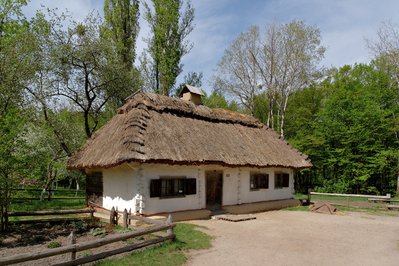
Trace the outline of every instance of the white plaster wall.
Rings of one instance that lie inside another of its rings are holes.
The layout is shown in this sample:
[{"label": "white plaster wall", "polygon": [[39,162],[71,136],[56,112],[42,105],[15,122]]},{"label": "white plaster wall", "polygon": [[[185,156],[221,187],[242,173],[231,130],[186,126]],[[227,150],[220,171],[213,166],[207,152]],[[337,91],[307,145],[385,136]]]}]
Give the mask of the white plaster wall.
[{"label": "white plaster wall", "polygon": [[103,208],[110,209],[117,206],[119,211],[123,211],[126,207],[127,210],[132,209],[133,213],[135,208],[133,200],[134,196],[138,193],[137,188],[137,180],[134,176],[136,171],[127,165],[125,164],[120,166],[108,169],[102,170],[103,174]]},{"label": "white plaster wall", "polygon": [[[255,169],[244,168],[241,172],[241,203],[247,203],[265,201],[284,199],[292,198],[294,189],[293,170],[289,169],[279,168]],[[250,190],[250,171],[269,174],[269,189]],[[289,173],[290,176],[289,181],[289,187],[276,189],[274,188],[275,182],[275,178],[274,173],[279,172]]]},{"label": "white plaster wall", "polygon": [[[143,195],[145,199],[145,203],[144,214],[150,214],[187,210],[201,209],[205,208],[205,187],[204,168],[193,166],[174,166],[154,164],[146,164],[142,166],[142,171],[144,184]],[[150,180],[159,178],[162,176],[171,176],[193,178],[197,178],[197,194],[193,195],[186,195],[185,197],[171,198],[158,198],[160,197],[150,198],[149,194],[150,190]]]},{"label": "white plaster wall", "polygon": [[[138,193],[144,197],[144,214],[152,214],[188,210],[202,209],[206,207],[206,193],[205,189],[206,183],[205,172],[211,170],[223,170],[223,190],[222,205],[229,205],[292,198],[294,189],[293,170],[281,168],[254,169],[248,168],[229,168],[217,166],[175,166],[155,164],[133,164],[129,165],[125,164],[124,165],[108,169],[103,169],[104,194],[103,201],[103,206],[108,209],[116,207],[121,211],[125,208],[129,210],[135,211],[135,203],[134,198]],[[150,198],[150,180],[159,178],[162,176],[179,176],[197,179],[197,194],[176,198]],[[250,190],[250,171],[255,171],[269,174],[269,188],[255,191]],[[290,174],[289,188],[274,189],[274,172],[285,172]]]},{"label": "white plaster wall", "polygon": [[237,168],[225,168],[223,172],[223,192],[222,205],[234,205],[238,204],[239,195],[237,190],[238,184],[239,169]]}]

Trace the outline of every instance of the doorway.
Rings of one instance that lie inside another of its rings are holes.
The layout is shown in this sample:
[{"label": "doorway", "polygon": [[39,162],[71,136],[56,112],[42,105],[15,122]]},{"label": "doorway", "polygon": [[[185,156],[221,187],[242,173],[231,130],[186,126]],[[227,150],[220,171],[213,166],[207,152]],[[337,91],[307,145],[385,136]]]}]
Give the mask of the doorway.
[{"label": "doorway", "polygon": [[206,171],[205,176],[206,174],[206,207],[208,210],[215,211],[221,210],[222,206],[222,202],[223,182],[223,171],[219,171],[213,170],[215,171]]}]

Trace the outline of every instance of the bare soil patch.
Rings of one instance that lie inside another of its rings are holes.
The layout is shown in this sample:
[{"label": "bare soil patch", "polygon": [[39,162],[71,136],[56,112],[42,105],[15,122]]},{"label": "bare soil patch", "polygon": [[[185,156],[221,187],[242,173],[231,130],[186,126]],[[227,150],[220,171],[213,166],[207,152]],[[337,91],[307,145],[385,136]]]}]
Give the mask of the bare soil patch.
[{"label": "bare soil patch", "polygon": [[205,232],[215,237],[212,248],[208,250],[189,252],[190,258],[187,264],[191,266],[198,265],[275,265],[398,265],[399,259],[399,217],[370,215],[365,213],[345,213],[338,215],[321,214],[308,212],[294,211],[274,211],[256,214],[257,219],[233,223],[221,220],[212,220],[194,221],[193,223],[206,227]]},{"label": "bare soil patch", "polygon": [[[10,232],[0,235],[1,240],[0,245],[0,257],[10,256],[18,254],[44,251],[49,250],[48,244],[52,242],[57,242],[64,246],[68,245],[67,238],[73,229],[77,237],[77,243],[83,243],[97,239],[99,238],[90,234],[90,229],[95,228],[105,229],[106,234],[105,238],[117,233],[113,227],[105,224],[76,222],[78,223],[67,223],[55,225],[53,224],[38,224],[20,225],[12,227]],[[67,260],[67,254],[56,256],[19,264],[24,266],[29,265],[51,265],[57,263],[63,262]],[[86,256],[122,247],[127,244],[124,242],[117,242],[102,247],[77,253],[77,258]],[[114,256],[111,258],[118,258],[127,254],[119,254],[121,255]]]}]

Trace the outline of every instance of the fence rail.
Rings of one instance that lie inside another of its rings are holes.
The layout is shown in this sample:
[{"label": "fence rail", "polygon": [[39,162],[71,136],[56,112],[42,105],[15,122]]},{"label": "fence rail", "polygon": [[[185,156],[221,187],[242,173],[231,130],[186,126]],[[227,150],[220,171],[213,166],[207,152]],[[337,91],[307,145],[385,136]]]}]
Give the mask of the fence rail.
[{"label": "fence rail", "polygon": [[[8,217],[13,217],[34,216],[39,216],[56,215],[79,214],[90,214],[90,217],[93,218],[95,210],[91,208],[85,208],[85,209],[63,210],[59,210],[37,211],[21,211],[11,212],[7,213]],[[78,221],[82,219],[80,218],[65,217],[61,217],[59,218],[47,218],[39,219],[19,220],[13,221],[10,223],[19,224],[44,223],[48,222],[52,223],[53,222],[64,222],[69,221],[67,222]]]},{"label": "fence rail", "polygon": [[[63,254],[74,253],[82,251],[103,246],[112,243],[157,232],[172,229],[175,225],[169,221],[162,225],[158,225],[148,229],[144,229],[129,233],[126,233],[119,235],[92,241],[80,244],[74,244],[63,247],[55,248],[51,250],[45,251],[20,254],[3,258],[0,258],[0,265],[6,265],[13,264],[45,258]],[[126,246],[122,248],[101,253],[61,263],[55,265],[78,265],[98,260],[110,256],[130,251],[151,245],[175,238],[172,230],[172,233],[168,233],[167,236],[154,239]]]},{"label": "fence rail", "polygon": [[20,211],[10,212],[9,211],[8,216],[34,216],[53,215],[73,214],[90,214],[92,215],[95,211],[94,209],[90,208],[85,208],[87,209],[83,209],[63,210],[57,210],[37,211]]},{"label": "fence rail", "polygon": [[386,196],[368,195],[354,194],[346,194],[330,193],[312,192],[314,191],[310,192],[311,195],[319,195],[330,196],[347,197],[367,198],[385,199],[391,199],[391,194],[387,194]]}]

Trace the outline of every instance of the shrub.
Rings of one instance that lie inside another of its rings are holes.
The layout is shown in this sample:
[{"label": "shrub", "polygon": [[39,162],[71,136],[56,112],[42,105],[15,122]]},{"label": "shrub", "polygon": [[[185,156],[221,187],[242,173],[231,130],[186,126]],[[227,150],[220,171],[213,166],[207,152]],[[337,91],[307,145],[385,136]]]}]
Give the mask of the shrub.
[{"label": "shrub", "polygon": [[56,241],[52,241],[54,242],[50,242],[47,246],[49,248],[56,248],[61,247],[61,243]]}]

